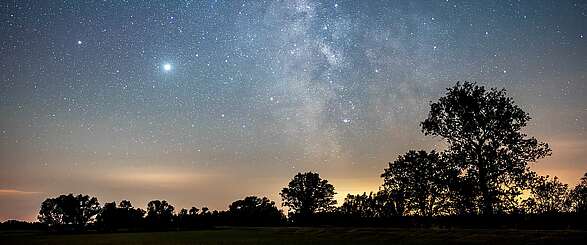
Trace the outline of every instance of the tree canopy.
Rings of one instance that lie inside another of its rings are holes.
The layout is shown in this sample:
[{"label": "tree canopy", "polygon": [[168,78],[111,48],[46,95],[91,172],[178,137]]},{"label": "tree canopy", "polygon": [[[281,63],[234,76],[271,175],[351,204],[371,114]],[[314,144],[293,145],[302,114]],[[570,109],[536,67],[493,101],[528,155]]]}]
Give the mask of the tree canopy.
[{"label": "tree canopy", "polygon": [[408,211],[414,214],[424,216],[429,216],[448,213],[450,193],[449,187],[456,178],[458,174],[458,170],[442,159],[442,157],[435,151],[427,152],[422,150],[417,152],[412,150],[400,156],[384,170],[382,176],[384,180],[383,188],[391,193],[403,193],[406,207]]},{"label": "tree canopy", "polygon": [[97,198],[79,194],[75,197],[72,193],[67,195],[61,195],[55,198],[47,198],[41,205],[38,217],[38,220],[42,223],[52,226],[71,225],[77,228],[83,227],[93,220],[100,210],[100,207]]},{"label": "tree canopy", "polygon": [[570,203],[569,202],[569,192],[568,185],[561,183],[557,177],[551,178],[548,176],[538,176],[530,182],[530,195],[527,199],[523,201],[524,208],[528,213],[543,214],[554,214],[568,211]]},{"label": "tree canopy", "polygon": [[281,211],[275,206],[275,202],[271,201],[266,197],[261,198],[254,196],[248,196],[243,199],[235,201],[230,205],[228,211],[230,215],[235,221],[239,225],[245,224],[250,225],[271,225],[280,224],[285,218]]},{"label": "tree canopy", "polygon": [[575,186],[571,192],[570,193],[570,200],[572,208],[576,213],[583,215],[587,215],[587,171],[580,180],[579,184]]},{"label": "tree canopy", "polygon": [[317,212],[329,211],[333,209],[334,205],[336,204],[334,188],[327,180],[321,179],[318,173],[307,172],[305,173],[299,173],[292,178],[287,187],[283,188],[280,194],[283,200],[283,205],[289,207],[293,213],[305,217],[310,216]]},{"label": "tree canopy", "polygon": [[404,210],[397,204],[401,201],[402,205],[404,200],[397,200],[385,190],[381,190],[375,193],[372,192],[368,194],[364,193],[360,195],[356,195],[348,194],[345,199],[339,210],[343,215],[362,218],[389,218],[395,216],[401,216]]},{"label": "tree canopy", "polygon": [[156,227],[160,229],[164,229],[172,224],[174,213],[174,207],[165,200],[153,200],[148,203],[147,208],[147,213],[146,220],[151,226]]},{"label": "tree canopy", "polygon": [[131,202],[127,200],[120,201],[118,208],[114,202],[105,203],[97,216],[96,221],[98,228],[104,231],[115,231],[121,228],[133,229],[141,226],[146,211],[139,208],[133,208]]},{"label": "tree canopy", "polygon": [[447,156],[460,167],[463,174],[471,180],[474,187],[471,191],[478,209],[483,214],[492,215],[501,205],[513,196],[521,195],[521,189],[527,185],[530,174],[527,164],[549,155],[551,151],[548,145],[528,136],[521,131],[530,119],[530,116],[514,103],[513,98],[507,97],[505,89],[500,90],[493,88],[486,90],[484,86],[479,86],[474,83],[464,82],[447,89],[447,93],[436,102],[432,103],[428,117],[420,124],[425,135],[441,136],[448,143]]}]

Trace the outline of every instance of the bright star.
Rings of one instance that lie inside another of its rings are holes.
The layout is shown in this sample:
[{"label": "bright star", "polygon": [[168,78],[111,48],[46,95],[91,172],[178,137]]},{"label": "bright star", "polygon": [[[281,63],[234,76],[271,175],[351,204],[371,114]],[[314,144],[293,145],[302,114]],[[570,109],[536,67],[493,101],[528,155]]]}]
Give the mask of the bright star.
[{"label": "bright star", "polygon": [[164,71],[170,71],[172,68],[171,64],[167,63],[163,65],[163,67]]}]

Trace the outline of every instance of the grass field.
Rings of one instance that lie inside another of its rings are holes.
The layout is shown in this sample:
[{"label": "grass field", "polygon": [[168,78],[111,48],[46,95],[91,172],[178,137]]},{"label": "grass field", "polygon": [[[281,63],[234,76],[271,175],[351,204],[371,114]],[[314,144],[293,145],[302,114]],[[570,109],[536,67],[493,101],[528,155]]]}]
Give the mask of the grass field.
[{"label": "grass field", "polygon": [[166,232],[134,233],[94,234],[78,234],[60,235],[21,231],[0,231],[0,244],[108,244],[198,244],[205,245],[238,244],[246,245],[251,244],[398,244],[490,244],[498,245],[511,244],[586,244],[587,232],[583,231],[505,230],[475,230],[461,229],[455,230],[421,229],[361,228],[222,228],[211,230]]}]

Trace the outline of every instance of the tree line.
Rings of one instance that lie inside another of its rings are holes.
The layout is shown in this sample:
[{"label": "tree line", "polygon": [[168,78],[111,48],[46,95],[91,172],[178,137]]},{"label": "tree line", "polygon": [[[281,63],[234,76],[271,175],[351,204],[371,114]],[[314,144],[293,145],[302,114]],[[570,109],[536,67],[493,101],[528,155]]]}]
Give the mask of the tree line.
[{"label": "tree line", "polygon": [[222,225],[242,225],[265,226],[296,224],[366,225],[389,224],[421,225],[431,221],[445,225],[450,225],[469,220],[479,223],[499,220],[537,220],[529,217],[548,217],[539,219],[544,225],[554,220],[567,227],[572,223],[584,228],[586,224],[583,220],[587,213],[587,172],[572,189],[566,184],[561,183],[557,177],[541,176],[531,170],[529,164],[552,154],[548,145],[522,132],[531,118],[506,93],[505,89],[487,89],[474,83],[455,83],[437,102],[431,102],[429,115],[420,124],[423,134],[442,139],[446,147],[429,151],[421,150],[411,150],[389,163],[381,175],[384,184],[375,192],[347,196],[341,206],[336,206],[334,186],[314,172],[299,173],[281,190],[282,206],[289,209],[287,217],[269,198],[250,196],[229,205],[228,210],[212,211],[205,207],[177,210],[165,200],[154,200],[148,203],[146,210],[133,207],[129,201],[123,200],[118,205],[113,202],[100,206],[96,198],[85,195],[64,195],[54,198],[49,198],[42,203],[38,218],[40,222],[52,228],[69,227],[73,229],[85,229],[90,226],[103,231],[146,229],[154,230],[200,228]]}]

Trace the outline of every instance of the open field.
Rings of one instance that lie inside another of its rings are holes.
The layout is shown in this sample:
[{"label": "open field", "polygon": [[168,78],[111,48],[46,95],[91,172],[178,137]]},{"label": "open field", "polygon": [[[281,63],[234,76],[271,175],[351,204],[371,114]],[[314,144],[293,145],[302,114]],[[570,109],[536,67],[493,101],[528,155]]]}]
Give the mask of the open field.
[{"label": "open field", "polygon": [[208,245],[231,244],[305,244],[400,244],[493,244],[497,245],[512,244],[583,244],[587,237],[586,231],[518,230],[479,230],[459,229],[451,230],[429,229],[402,229],[380,228],[221,228],[212,230],[165,232],[134,233],[94,234],[80,234],[58,235],[35,232],[1,231],[0,236],[0,244],[157,244],[195,244]]}]

